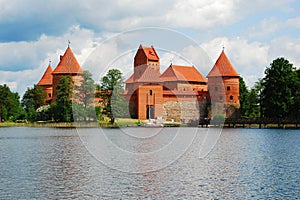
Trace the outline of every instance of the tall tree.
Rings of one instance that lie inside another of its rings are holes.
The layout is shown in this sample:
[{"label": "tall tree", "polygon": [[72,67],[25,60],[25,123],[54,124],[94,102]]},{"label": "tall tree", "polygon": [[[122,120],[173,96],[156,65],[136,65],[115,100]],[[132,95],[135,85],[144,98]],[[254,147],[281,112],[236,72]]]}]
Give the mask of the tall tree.
[{"label": "tall tree", "polygon": [[26,117],[23,109],[21,106],[20,101],[20,97],[18,93],[15,93],[11,91],[9,87],[5,84],[4,85],[0,85],[0,121],[4,120],[8,120],[8,119],[12,121]]},{"label": "tall tree", "polygon": [[92,74],[88,71],[84,71],[82,75],[78,85],[75,85],[74,96],[75,102],[73,102],[73,113],[75,117],[76,115],[76,120],[82,120],[86,121],[92,119],[96,119],[95,111],[94,108],[95,88],[96,88],[94,80],[92,78]]},{"label": "tall tree", "polygon": [[61,77],[57,86],[56,90],[57,94],[57,99],[55,100],[57,101],[52,104],[52,108],[55,120],[61,122],[69,122],[73,121],[72,110],[72,101],[71,101],[73,89],[73,81],[71,76],[61,76]]},{"label": "tall tree", "polygon": [[114,123],[116,117],[120,117],[120,116],[124,115],[125,101],[125,99],[123,95],[124,91],[124,83],[121,70],[116,69],[112,69],[108,71],[108,73],[102,78],[101,83],[101,90],[100,95],[102,100],[103,110],[103,114],[107,115],[110,119],[111,123]]},{"label": "tall tree", "polygon": [[300,70],[299,68],[296,72],[296,76],[297,76],[295,83],[294,81],[294,86],[293,91],[294,91],[293,95],[294,101],[293,108],[290,113],[290,115],[293,119],[294,118],[300,119],[300,88],[299,90],[300,86]]},{"label": "tall tree", "polygon": [[36,84],[32,87],[34,88],[28,88],[23,96],[22,101],[22,105],[26,111],[28,120],[30,121],[34,121],[37,120],[37,114],[36,110],[41,106],[45,105],[45,103],[46,93],[42,87]]},{"label": "tall tree", "polygon": [[262,93],[262,99],[263,113],[265,117],[276,118],[284,118],[289,116],[292,111],[294,103],[296,93],[298,89],[295,88],[295,82],[297,82],[297,75],[296,70],[290,62],[284,58],[277,58],[271,63],[269,68],[266,68],[265,72],[265,76],[262,83],[263,88]]},{"label": "tall tree", "polygon": [[249,109],[249,104],[248,100],[249,96],[249,92],[245,83],[242,77],[239,77],[239,82],[240,102],[241,116],[243,117],[247,117],[247,113]]},{"label": "tall tree", "polygon": [[27,88],[27,89],[24,94],[22,100],[22,106],[27,110],[31,107],[33,107],[35,109],[39,108],[40,106],[45,105],[45,103],[46,93],[42,87],[36,84],[32,87],[34,88]]},{"label": "tall tree", "polygon": [[260,116],[260,109],[258,97],[258,94],[254,86],[249,92],[248,99],[247,98],[248,104],[248,109],[246,113],[246,116],[250,118],[256,118]]}]

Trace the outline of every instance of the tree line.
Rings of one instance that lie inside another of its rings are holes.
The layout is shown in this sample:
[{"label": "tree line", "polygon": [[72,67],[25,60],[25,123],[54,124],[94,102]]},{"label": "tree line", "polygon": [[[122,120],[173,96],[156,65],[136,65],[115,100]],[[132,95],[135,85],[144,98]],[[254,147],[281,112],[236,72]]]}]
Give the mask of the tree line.
[{"label": "tree line", "polygon": [[[100,84],[96,84],[92,78],[92,74],[85,70],[81,76],[79,83],[75,83],[70,75],[61,76],[56,89],[56,100],[49,102],[46,101],[46,93],[42,87],[36,84],[31,88],[27,88],[21,101],[18,94],[11,91],[7,85],[0,86],[0,117],[1,121],[22,121],[26,120],[31,122],[40,121],[70,122],[77,121],[95,121],[107,116],[113,124],[115,117],[123,117],[125,108],[125,100],[122,94],[124,91],[123,89],[124,83],[121,71],[117,69],[112,69],[102,78]],[[95,102],[95,97],[98,98],[98,102]]]},{"label": "tree line", "polygon": [[293,119],[300,119],[300,69],[296,69],[287,59],[283,58],[277,58],[266,68],[264,74],[266,75],[261,79],[259,79],[251,89],[248,89],[243,79],[244,78],[240,78],[240,93],[241,113],[242,117],[247,118],[270,118]]},{"label": "tree line", "polygon": [[[112,124],[116,117],[124,117],[128,108],[123,94],[124,90],[124,81],[121,71],[117,69],[110,69],[107,73],[101,80],[101,84],[95,84],[90,72],[86,71],[81,75],[80,83],[75,85],[71,76],[61,76],[57,88],[56,100],[51,102],[46,102],[46,94],[42,87],[37,85],[27,89],[21,101],[19,94],[11,91],[7,85],[0,85],[0,121],[10,121],[27,120],[32,122],[37,121],[46,121],[51,120],[59,122],[86,121],[92,121],[102,119],[107,116]],[[289,61],[284,58],[276,58],[265,70],[265,76],[257,81],[253,87],[249,89],[246,85],[242,77],[240,77],[240,89],[241,117],[246,118],[256,118],[260,117],[269,118],[285,118],[300,119],[300,69],[296,69]],[[99,99],[99,102],[94,102],[95,97]]]}]

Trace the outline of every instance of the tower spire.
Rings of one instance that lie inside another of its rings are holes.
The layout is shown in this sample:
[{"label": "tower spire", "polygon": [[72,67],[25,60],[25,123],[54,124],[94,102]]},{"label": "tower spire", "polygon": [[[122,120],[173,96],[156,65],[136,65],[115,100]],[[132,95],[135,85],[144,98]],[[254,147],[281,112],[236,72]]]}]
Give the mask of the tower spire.
[{"label": "tower spire", "polygon": [[68,41],[68,47],[70,47],[70,43],[71,43],[69,39]]}]

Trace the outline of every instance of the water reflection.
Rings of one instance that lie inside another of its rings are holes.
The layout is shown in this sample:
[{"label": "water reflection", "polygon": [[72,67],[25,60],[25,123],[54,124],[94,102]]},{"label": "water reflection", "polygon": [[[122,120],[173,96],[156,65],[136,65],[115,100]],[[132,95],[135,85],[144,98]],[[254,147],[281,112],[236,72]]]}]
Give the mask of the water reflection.
[{"label": "water reflection", "polygon": [[[199,159],[199,144],[202,144],[206,132],[198,131],[192,144],[180,158],[163,169],[151,172],[138,174],[131,174],[112,169],[104,165],[92,156],[85,147],[74,129],[23,128],[0,128],[0,199],[57,199],[74,198],[85,199],[89,198],[96,199],[140,199],[144,198],[169,199],[268,199],[295,199],[299,197],[300,179],[300,134],[294,130],[225,129],[213,151],[203,159]],[[145,152],[156,149],[165,144],[174,137],[174,129],[166,129],[165,136],[144,138],[141,143],[134,140],[126,140],[115,130],[107,129],[110,139],[131,150],[138,152]],[[147,169],[149,163],[158,165],[168,154],[156,157],[146,154],[137,162],[121,158],[112,151],[108,144],[96,143],[104,146],[103,152],[109,160],[134,168]],[[88,128],[85,133],[87,138],[93,139],[95,134]]]}]

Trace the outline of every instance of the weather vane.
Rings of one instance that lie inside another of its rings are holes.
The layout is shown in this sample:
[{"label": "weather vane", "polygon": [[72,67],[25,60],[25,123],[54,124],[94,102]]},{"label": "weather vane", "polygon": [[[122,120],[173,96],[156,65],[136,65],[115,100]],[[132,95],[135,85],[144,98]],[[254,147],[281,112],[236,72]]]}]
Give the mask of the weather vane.
[{"label": "weather vane", "polygon": [[69,39],[68,41],[68,47],[70,47],[70,43],[71,43]]}]

